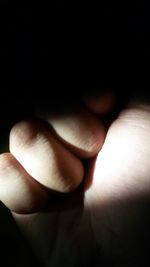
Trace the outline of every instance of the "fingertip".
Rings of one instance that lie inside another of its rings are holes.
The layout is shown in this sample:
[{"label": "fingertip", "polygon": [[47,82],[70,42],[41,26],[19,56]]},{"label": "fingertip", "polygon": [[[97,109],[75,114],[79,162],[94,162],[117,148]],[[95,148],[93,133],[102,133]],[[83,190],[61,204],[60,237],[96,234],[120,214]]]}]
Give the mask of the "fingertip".
[{"label": "fingertip", "polygon": [[83,97],[83,100],[87,107],[93,112],[101,115],[106,114],[111,111],[112,107],[114,106],[115,100],[115,96],[111,89],[107,89],[106,91],[100,94],[100,93],[95,94],[88,96]]},{"label": "fingertip", "polygon": [[11,132],[10,137],[10,151],[27,172],[32,177],[38,182],[46,188],[63,193],[71,192],[76,189],[81,182],[83,178],[83,169],[82,162],[65,147],[62,143],[57,140],[49,128],[45,128],[47,127],[38,120],[33,121],[24,121],[20,122],[14,126]]},{"label": "fingertip", "polygon": [[14,157],[11,153],[4,153],[0,155],[0,199],[4,204],[4,205],[12,211],[16,212],[17,213],[32,213],[36,211],[46,202],[47,196],[46,192],[23,168],[20,164]]},{"label": "fingertip", "polygon": [[80,109],[65,114],[65,116],[61,115],[63,114],[58,114],[57,116],[53,116],[53,118],[49,118],[48,120],[50,124],[53,128],[55,132],[57,138],[62,142],[64,146],[78,157],[83,158],[89,158],[95,156],[101,148],[103,144],[105,136],[105,130],[103,125],[99,119],[95,114],[93,114],[86,109]]}]

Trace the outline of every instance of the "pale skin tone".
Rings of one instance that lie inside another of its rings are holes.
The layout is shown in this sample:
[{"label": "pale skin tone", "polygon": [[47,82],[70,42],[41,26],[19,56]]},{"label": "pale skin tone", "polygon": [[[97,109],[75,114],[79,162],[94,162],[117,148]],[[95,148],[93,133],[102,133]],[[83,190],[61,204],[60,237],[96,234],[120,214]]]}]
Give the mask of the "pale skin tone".
[{"label": "pale skin tone", "polygon": [[115,105],[114,96],[108,91],[105,95],[83,100],[84,104],[78,110],[46,116],[44,121],[40,119],[18,122],[12,129],[10,133],[10,152],[0,154],[0,199],[11,211],[14,218],[34,250],[35,254],[43,266],[106,266],[134,266],[135,257],[139,257],[137,262],[141,261],[140,254],[142,248],[141,241],[143,236],[147,236],[146,228],[149,224],[148,217],[150,197],[150,105],[136,101],[131,99],[124,109],[120,111],[116,119],[111,122],[106,131],[100,118],[112,111]]}]

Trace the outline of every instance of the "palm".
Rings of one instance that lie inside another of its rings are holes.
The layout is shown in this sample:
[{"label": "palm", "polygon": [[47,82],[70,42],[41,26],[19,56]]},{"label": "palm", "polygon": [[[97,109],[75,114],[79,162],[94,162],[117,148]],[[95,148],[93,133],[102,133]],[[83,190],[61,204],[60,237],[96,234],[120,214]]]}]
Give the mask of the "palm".
[{"label": "palm", "polygon": [[[149,177],[150,169],[149,165],[150,147],[149,143],[150,115],[149,109],[138,108],[132,109],[128,108],[124,114],[113,123],[109,130],[103,147],[98,156],[89,189],[85,193],[84,199],[82,192],[82,188],[75,193],[67,197],[60,210],[59,200],[55,209],[45,212],[32,215],[14,215],[16,219],[31,242],[37,254],[43,262],[47,262],[48,266],[62,266],[64,261],[64,266],[87,266],[98,265],[103,261],[110,265],[121,266],[126,266],[130,258],[130,265],[134,267],[134,262],[137,248],[141,252],[141,238],[146,236],[147,232],[144,227],[148,225],[147,217],[150,189],[150,181]],[[50,202],[50,209],[52,205]]]}]

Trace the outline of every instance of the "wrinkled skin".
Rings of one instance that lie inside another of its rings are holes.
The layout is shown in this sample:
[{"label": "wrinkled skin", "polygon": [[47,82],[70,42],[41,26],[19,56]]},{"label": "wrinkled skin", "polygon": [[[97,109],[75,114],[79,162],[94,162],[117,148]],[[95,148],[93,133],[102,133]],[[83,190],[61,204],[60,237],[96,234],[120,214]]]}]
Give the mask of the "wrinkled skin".
[{"label": "wrinkled skin", "polygon": [[74,192],[69,194],[64,197],[60,195],[50,198],[46,210],[32,214],[19,214],[12,212],[15,219],[32,246],[39,261],[45,266],[133,266],[145,266],[148,258],[148,246],[145,241],[149,239],[149,224],[150,220],[149,216],[150,188],[150,166],[149,162],[150,156],[150,106],[145,104],[133,103],[131,102],[118,116],[111,124],[107,132],[104,143],[96,158],[89,160],[86,167],[89,166],[86,173],[85,182],[80,185]]}]

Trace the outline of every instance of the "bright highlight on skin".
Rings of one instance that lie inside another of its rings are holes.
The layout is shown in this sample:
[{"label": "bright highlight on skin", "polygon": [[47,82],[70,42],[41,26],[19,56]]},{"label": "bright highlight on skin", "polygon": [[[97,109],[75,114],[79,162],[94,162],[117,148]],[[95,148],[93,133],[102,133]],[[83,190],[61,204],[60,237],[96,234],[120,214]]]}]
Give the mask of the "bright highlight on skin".
[{"label": "bright highlight on skin", "polygon": [[[39,202],[42,203],[42,198],[46,199],[49,190],[64,193],[72,192],[82,183],[84,176],[84,170],[82,162],[82,159],[91,158],[98,153],[103,145],[105,137],[105,130],[100,120],[95,113],[95,106],[99,104],[103,108],[96,111],[99,113],[108,111],[113,102],[110,100],[110,96],[106,96],[107,101],[104,103],[103,98],[97,97],[95,102],[90,102],[90,108],[93,112],[88,111],[85,106],[77,111],[73,111],[67,114],[57,114],[57,116],[47,118],[47,122],[51,125],[53,131],[49,128],[41,121],[23,121],[16,124],[12,129],[10,135],[10,152],[2,163],[12,167],[6,169],[1,178],[1,189],[5,185],[3,184],[4,176],[13,178],[7,180],[7,187],[11,186],[12,181],[18,181],[12,184],[16,187],[8,195],[8,199],[2,196],[4,203],[11,209],[17,212],[30,212],[35,209],[38,208]],[[13,197],[13,192],[16,192],[17,188],[22,192],[22,202],[17,205],[18,198]],[[9,175],[8,170],[11,170],[12,176]],[[8,159],[12,158],[11,163]],[[24,187],[24,191],[20,189]],[[104,107],[108,106],[105,110]]]}]

